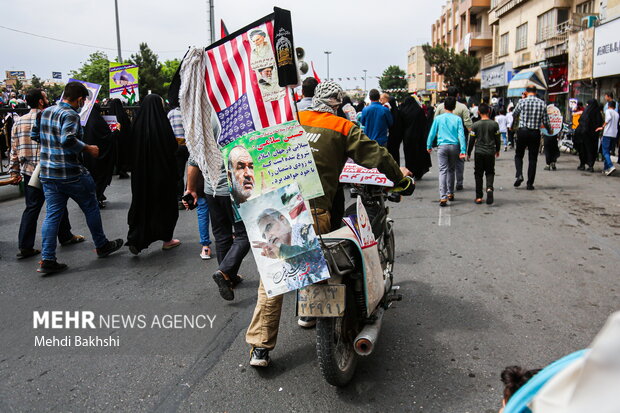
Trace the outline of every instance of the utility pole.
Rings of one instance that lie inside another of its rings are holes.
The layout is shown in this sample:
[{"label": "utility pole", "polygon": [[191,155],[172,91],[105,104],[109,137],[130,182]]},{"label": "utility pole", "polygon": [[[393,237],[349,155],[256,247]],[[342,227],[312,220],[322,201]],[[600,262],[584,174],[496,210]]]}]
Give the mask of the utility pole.
[{"label": "utility pole", "polygon": [[324,51],[327,57],[327,80],[329,80],[330,79],[329,74],[329,55],[333,52],[329,51]]},{"label": "utility pole", "polygon": [[117,49],[118,54],[117,58],[119,63],[123,63],[121,52],[120,28],[119,21],[118,4],[118,0],[115,0],[115,4],[116,24],[117,44]]},{"label": "utility pole", "polygon": [[208,39],[211,45],[215,42],[215,26],[214,5],[214,0],[207,0],[207,5],[209,12],[209,18],[208,16],[209,23],[208,28],[209,26],[209,35]]},{"label": "utility pole", "polygon": [[365,69],[363,70],[364,74],[364,93],[368,92],[367,91],[366,83],[367,77],[367,70]]}]

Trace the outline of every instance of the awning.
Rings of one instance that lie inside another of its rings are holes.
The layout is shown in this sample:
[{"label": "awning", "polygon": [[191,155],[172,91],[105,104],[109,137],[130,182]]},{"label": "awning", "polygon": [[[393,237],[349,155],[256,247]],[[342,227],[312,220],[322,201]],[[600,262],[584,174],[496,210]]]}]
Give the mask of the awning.
[{"label": "awning", "polygon": [[522,70],[513,77],[508,86],[508,97],[520,97],[524,91],[525,92],[528,85],[532,84],[536,86],[538,90],[546,91],[547,87],[547,84],[541,67],[537,66],[532,68]]}]

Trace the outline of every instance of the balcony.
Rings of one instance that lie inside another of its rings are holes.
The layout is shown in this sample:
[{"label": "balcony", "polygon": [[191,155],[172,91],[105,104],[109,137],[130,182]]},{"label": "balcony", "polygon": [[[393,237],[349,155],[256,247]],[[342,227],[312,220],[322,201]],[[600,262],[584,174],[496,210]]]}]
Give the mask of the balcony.
[{"label": "balcony", "polygon": [[496,65],[498,62],[498,58],[496,53],[488,53],[483,56],[481,60],[481,68],[484,68]]},{"label": "balcony", "polygon": [[581,27],[574,25],[571,21],[567,21],[556,26],[544,28],[538,32],[538,44],[544,48],[545,59],[562,55],[568,53],[568,40],[569,34],[580,30]]},{"label": "balcony", "polygon": [[495,10],[495,18],[499,18],[508,13],[517,7],[524,3],[528,1],[529,0],[505,0],[498,4],[498,5]]},{"label": "balcony", "polygon": [[463,14],[468,10],[473,14],[477,14],[485,10],[489,10],[491,4],[491,0],[461,0],[459,7],[459,14]]},{"label": "balcony", "polygon": [[483,49],[488,48],[492,48],[493,44],[493,32],[471,32],[462,37],[464,38],[459,41],[460,47],[456,50],[460,51],[464,51],[466,43],[469,43],[469,50],[474,51]]}]

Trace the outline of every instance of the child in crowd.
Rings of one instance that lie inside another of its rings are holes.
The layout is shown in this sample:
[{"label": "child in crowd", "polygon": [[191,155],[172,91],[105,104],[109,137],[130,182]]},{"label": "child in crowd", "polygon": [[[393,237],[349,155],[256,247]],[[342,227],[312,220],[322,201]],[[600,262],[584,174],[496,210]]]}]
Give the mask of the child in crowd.
[{"label": "child in crowd", "polygon": [[459,158],[463,159],[466,155],[466,143],[463,122],[461,118],[453,113],[456,107],[456,98],[449,96],[444,103],[444,109],[446,113],[441,114],[434,119],[427,141],[427,149],[430,154],[433,146],[437,146],[439,169],[439,180],[440,206],[443,207],[447,206],[448,200],[453,202],[454,196],[456,173],[456,164]]},{"label": "child in crowd", "polygon": [[509,366],[504,369],[501,374],[501,380],[504,384],[503,398],[502,402],[503,406],[499,411],[499,413],[503,412],[505,406],[512,396],[536,374],[541,371],[540,369],[530,370],[525,370],[524,368],[517,366]]},{"label": "child in crowd", "polygon": [[610,157],[611,149],[617,145],[616,137],[618,136],[618,128],[619,116],[616,110],[616,102],[612,100],[613,101],[608,102],[605,112],[605,121],[603,126],[595,130],[599,131],[603,130],[602,145],[602,152],[604,160],[604,166],[603,173],[608,176],[615,172],[615,167],[614,167]]},{"label": "child in crowd", "polygon": [[499,130],[504,146],[504,151],[507,151],[508,145],[508,118],[505,109],[501,109],[498,116],[495,117],[495,122],[497,122],[499,126]]},{"label": "child in crowd", "polygon": [[469,160],[475,146],[475,169],[476,195],[475,204],[481,204],[483,196],[483,175],[486,175],[486,203],[490,205],[494,202],[493,191],[494,177],[495,157],[499,157],[499,152],[501,144],[500,139],[500,131],[498,122],[489,119],[490,110],[489,106],[485,104],[481,104],[479,108],[479,113],[482,119],[474,124],[470,133],[468,152],[467,159]]}]

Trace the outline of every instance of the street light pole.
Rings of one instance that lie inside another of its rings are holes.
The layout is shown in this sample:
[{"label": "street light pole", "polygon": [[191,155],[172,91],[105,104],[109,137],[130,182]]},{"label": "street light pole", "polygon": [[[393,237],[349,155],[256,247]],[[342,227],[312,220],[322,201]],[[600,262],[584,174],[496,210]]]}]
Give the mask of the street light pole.
[{"label": "street light pole", "polygon": [[324,51],[327,57],[327,80],[329,80],[330,79],[329,74],[329,55],[333,52],[329,51]]},{"label": "street light pole", "polygon": [[118,61],[119,63],[123,63],[121,52],[120,28],[119,21],[118,4],[118,0],[115,0],[115,5],[116,25],[117,42],[118,56]]},{"label": "street light pole", "polygon": [[215,26],[214,5],[214,0],[208,0],[209,4],[209,10],[210,30],[210,44],[213,44],[215,41]]},{"label": "street light pole", "polygon": [[367,70],[365,69],[363,70],[364,74],[364,93],[366,93],[367,89],[366,78],[367,80]]}]

